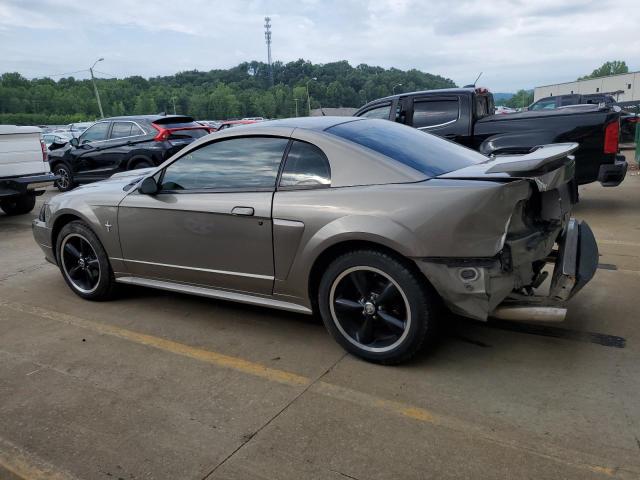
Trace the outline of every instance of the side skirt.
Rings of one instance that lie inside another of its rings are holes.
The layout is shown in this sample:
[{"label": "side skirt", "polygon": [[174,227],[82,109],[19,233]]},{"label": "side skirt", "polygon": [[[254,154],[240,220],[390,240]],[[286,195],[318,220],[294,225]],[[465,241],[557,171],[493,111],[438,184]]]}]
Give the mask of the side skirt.
[{"label": "side skirt", "polygon": [[261,306],[306,314],[313,314],[309,308],[294,303],[242,293],[221,290],[177,283],[131,276],[115,278],[118,283],[130,284],[170,291],[174,292],[190,294],[204,297],[238,302],[246,304]]}]

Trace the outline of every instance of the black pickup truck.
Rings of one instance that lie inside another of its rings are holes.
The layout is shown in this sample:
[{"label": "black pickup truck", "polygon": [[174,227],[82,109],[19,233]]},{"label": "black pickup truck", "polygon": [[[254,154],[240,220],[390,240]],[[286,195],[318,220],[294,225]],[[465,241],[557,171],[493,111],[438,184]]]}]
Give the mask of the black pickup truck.
[{"label": "black pickup truck", "polygon": [[456,88],[405,93],[372,101],[359,109],[354,116],[386,119],[402,123],[446,138],[479,151],[486,155],[525,153],[540,145],[575,141],[581,145],[575,153],[577,183],[583,184],[599,181],[605,186],[618,186],[626,176],[627,164],[622,155],[618,155],[620,128],[620,113],[605,105],[570,107],[546,111],[531,111],[495,116],[493,95],[485,88]]}]

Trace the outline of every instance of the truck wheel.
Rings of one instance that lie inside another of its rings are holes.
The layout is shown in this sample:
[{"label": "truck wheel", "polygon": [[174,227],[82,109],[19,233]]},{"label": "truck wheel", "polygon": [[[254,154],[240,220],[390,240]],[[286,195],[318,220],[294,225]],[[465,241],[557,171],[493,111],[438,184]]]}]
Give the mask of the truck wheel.
[{"label": "truck wheel", "polygon": [[55,182],[55,185],[59,191],[64,192],[71,190],[75,186],[72,173],[69,167],[64,164],[59,164],[54,167],[54,174],[60,178]]},{"label": "truck wheel", "polygon": [[425,341],[434,336],[438,298],[422,278],[400,259],[376,250],[356,250],[340,256],[329,265],[320,282],[318,300],[323,322],[336,341],[348,351],[368,361],[386,364],[396,364],[408,360],[417,353]]},{"label": "truck wheel", "polygon": [[108,300],[112,295],[115,288],[115,278],[109,262],[107,254],[98,238],[89,227],[83,221],[72,221],[62,228],[56,242],[56,256],[60,270],[66,283],[79,296],[88,300]]},{"label": "truck wheel", "polygon": [[26,194],[22,196],[4,200],[0,201],[0,208],[8,215],[17,215],[24,214],[28,213],[32,211],[36,203],[36,199],[35,195],[31,194]]}]

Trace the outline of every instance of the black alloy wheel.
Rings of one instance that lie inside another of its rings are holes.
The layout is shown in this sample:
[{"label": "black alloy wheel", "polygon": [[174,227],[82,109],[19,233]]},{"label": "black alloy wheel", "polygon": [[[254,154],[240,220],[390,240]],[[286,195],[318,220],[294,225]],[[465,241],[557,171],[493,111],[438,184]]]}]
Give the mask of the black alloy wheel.
[{"label": "black alloy wheel", "polygon": [[339,331],[359,348],[373,352],[383,352],[391,350],[401,342],[407,334],[411,320],[411,310],[405,294],[396,282],[381,270],[367,266],[356,266],[345,270],[335,279],[330,292],[330,305],[332,317]]},{"label": "black alloy wheel", "polygon": [[439,298],[424,276],[405,258],[377,250],[356,250],[344,254],[337,258],[328,266],[321,279],[318,291],[318,306],[325,326],[339,344],[348,351],[366,360],[386,364],[396,364],[408,360],[419,351],[424,342],[434,338]]},{"label": "black alloy wheel", "polygon": [[115,279],[105,250],[94,232],[83,222],[78,220],[71,222],[63,227],[58,236],[56,244],[56,259],[64,279],[71,289],[80,297],[90,300],[103,300],[111,297],[115,287]]},{"label": "black alloy wheel", "polygon": [[97,288],[100,277],[100,264],[96,253],[87,239],[79,234],[70,234],[63,240],[61,248],[61,261],[64,271],[74,288],[85,294],[92,293]]}]

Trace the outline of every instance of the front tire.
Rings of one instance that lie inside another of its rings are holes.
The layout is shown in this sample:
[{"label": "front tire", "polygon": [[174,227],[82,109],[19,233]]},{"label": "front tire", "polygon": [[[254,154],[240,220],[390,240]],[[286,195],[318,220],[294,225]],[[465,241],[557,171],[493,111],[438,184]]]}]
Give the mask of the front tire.
[{"label": "front tire", "polygon": [[70,190],[74,188],[75,184],[74,180],[73,175],[70,168],[66,165],[61,163],[54,167],[54,174],[60,178],[54,183],[60,192],[65,192]]},{"label": "front tire", "polygon": [[320,282],[318,299],[321,316],[326,327],[339,344],[349,352],[368,361],[385,364],[397,364],[408,360],[418,352],[425,341],[435,335],[437,296],[428,286],[423,278],[401,259],[376,250],[356,250],[340,256],[329,265]]},{"label": "front tire", "polygon": [[33,194],[25,194],[25,195],[17,197],[4,200],[0,201],[0,207],[5,213],[7,215],[11,216],[25,214],[31,212],[35,206],[36,200],[36,196]]},{"label": "front tire", "polygon": [[92,230],[83,221],[73,221],[64,226],[58,236],[56,244],[56,257],[64,280],[74,293],[87,300],[105,300],[112,297],[115,287],[115,278],[109,262],[107,253],[99,240]]}]

